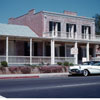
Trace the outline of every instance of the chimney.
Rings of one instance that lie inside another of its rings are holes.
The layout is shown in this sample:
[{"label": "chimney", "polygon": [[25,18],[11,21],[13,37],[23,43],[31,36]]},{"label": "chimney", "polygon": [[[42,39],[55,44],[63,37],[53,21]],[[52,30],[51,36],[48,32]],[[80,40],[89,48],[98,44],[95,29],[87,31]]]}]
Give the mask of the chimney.
[{"label": "chimney", "polygon": [[31,15],[35,14],[35,9],[32,9],[28,11],[28,14]]},{"label": "chimney", "polygon": [[8,20],[8,24],[12,23],[13,22],[15,18],[9,18]]},{"label": "chimney", "polygon": [[77,16],[77,13],[75,12],[68,11],[64,10],[64,14],[67,15],[73,16]]},{"label": "chimney", "polygon": [[14,18],[9,18],[9,20],[14,20]]}]

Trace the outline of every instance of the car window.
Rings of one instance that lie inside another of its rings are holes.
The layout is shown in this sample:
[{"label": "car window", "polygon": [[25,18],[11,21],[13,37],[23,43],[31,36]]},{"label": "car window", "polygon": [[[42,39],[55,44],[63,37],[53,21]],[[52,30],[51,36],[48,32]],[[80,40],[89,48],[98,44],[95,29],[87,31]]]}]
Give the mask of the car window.
[{"label": "car window", "polygon": [[99,63],[95,63],[94,65],[96,66],[100,66],[100,61]]},{"label": "car window", "polygon": [[83,65],[89,65],[89,63],[88,62],[84,62]]}]

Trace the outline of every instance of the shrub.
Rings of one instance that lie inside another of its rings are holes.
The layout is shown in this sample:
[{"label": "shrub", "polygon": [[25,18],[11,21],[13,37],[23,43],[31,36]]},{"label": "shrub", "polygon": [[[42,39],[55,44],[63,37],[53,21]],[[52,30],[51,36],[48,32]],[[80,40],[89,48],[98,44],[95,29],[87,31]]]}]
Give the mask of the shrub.
[{"label": "shrub", "polygon": [[69,62],[64,62],[63,65],[65,66],[69,66]]},{"label": "shrub", "polygon": [[24,74],[28,74],[31,73],[31,68],[29,67],[22,67],[20,68],[22,73]]},{"label": "shrub", "polygon": [[39,68],[40,72],[45,73],[51,73],[58,72],[62,72],[62,66],[43,66]]},{"label": "shrub", "polygon": [[47,65],[50,65],[50,63],[47,63]]},{"label": "shrub", "polygon": [[14,73],[18,71],[20,69],[17,67],[10,67],[8,68],[11,73]]},{"label": "shrub", "polygon": [[57,62],[58,65],[62,65],[62,62]]},{"label": "shrub", "polygon": [[44,62],[41,62],[41,65],[44,65]]},{"label": "shrub", "polygon": [[32,68],[39,67],[39,65],[31,65]]},{"label": "shrub", "polygon": [[74,66],[74,64],[72,63],[70,63],[69,66]]},{"label": "shrub", "polygon": [[2,61],[1,64],[2,67],[8,67],[8,63],[6,61]]},{"label": "shrub", "polygon": [[0,67],[0,69],[4,74],[6,72],[6,68],[4,67]]}]

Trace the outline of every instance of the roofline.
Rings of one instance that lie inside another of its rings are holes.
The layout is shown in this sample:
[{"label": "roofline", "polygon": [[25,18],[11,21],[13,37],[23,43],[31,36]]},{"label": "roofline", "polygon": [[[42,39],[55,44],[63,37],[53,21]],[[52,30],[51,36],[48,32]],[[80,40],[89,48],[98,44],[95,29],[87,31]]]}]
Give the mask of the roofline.
[{"label": "roofline", "polygon": [[[14,18],[15,19],[22,17],[26,15],[28,15],[28,13],[24,14]],[[32,14],[35,15],[44,11],[39,11],[39,12]]]},{"label": "roofline", "polygon": [[78,16],[74,16],[68,15],[61,13],[51,12],[45,11],[41,11],[44,13],[55,15],[61,16],[70,17],[78,18],[91,20],[95,21],[95,18],[86,17]]},{"label": "roofline", "polygon": [[38,39],[43,40],[50,40],[54,39],[55,41],[62,42],[67,42],[76,43],[74,42],[83,43],[87,43],[88,42],[94,44],[100,44],[100,42],[99,41],[95,41],[89,40],[90,41],[82,40],[76,40],[62,39],[54,38],[40,37],[30,37],[18,36],[14,36],[4,35],[0,35],[0,36],[7,37],[7,36],[10,37],[23,38],[27,38],[28,39],[32,38],[33,40],[37,39],[36,40]]},{"label": "roofline", "polygon": [[[67,15],[63,13],[52,12],[46,11],[42,10],[44,11],[40,11],[33,14],[34,15],[38,14],[39,13],[45,13],[55,15],[68,17],[73,17],[71,18],[75,17],[73,18],[79,18],[84,19],[91,20],[95,21],[95,18],[86,17],[80,16],[75,16]],[[22,17],[26,15],[28,15],[28,13],[27,13],[25,14],[24,14],[20,16],[13,18],[16,19]],[[76,11],[75,13],[77,13]]]}]

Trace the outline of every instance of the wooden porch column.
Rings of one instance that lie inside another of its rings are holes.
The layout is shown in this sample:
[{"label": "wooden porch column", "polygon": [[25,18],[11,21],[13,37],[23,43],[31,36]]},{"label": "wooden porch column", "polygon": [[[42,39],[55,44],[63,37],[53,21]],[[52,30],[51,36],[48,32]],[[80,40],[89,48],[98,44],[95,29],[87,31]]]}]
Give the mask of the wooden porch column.
[{"label": "wooden porch column", "polygon": [[[75,64],[78,64],[78,54],[74,54],[75,60]],[[77,51],[78,49],[77,42],[75,42],[74,46]]]},{"label": "wooden porch column", "polygon": [[6,61],[8,64],[8,35],[6,38]]},{"label": "wooden porch column", "polygon": [[30,38],[30,65],[32,65],[32,38]]},{"label": "wooden porch column", "polygon": [[71,37],[73,40],[74,30],[74,25],[72,25],[71,30]]},{"label": "wooden porch column", "polygon": [[86,47],[86,51],[87,61],[89,61],[89,42],[88,42]]},{"label": "wooden porch column", "polygon": [[51,64],[55,64],[55,42],[52,38],[51,43]]},{"label": "wooden porch column", "polygon": [[86,39],[89,39],[89,28],[87,26],[86,31]]},{"label": "wooden porch column", "polygon": [[58,35],[58,24],[56,22],[55,29],[55,37],[59,36]]}]

